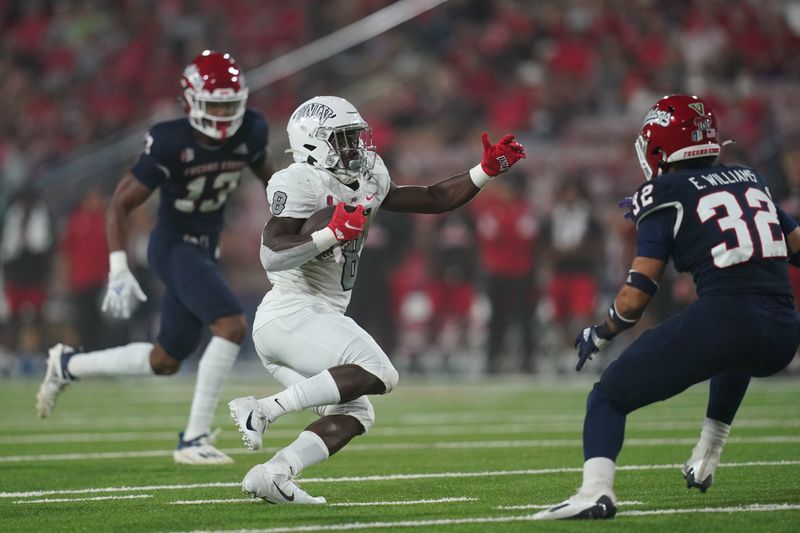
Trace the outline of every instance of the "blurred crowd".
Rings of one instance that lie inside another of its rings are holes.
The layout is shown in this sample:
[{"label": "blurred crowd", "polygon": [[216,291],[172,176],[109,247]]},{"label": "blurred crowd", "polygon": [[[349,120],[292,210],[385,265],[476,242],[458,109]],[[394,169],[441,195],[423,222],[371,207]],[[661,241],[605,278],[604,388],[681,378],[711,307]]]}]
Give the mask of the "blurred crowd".
[{"label": "blurred crowd", "polygon": [[[366,243],[350,313],[408,370],[458,372],[564,372],[571,364],[566,357],[577,329],[597,318],[620,283],[632,258],[635,230],[615,206],[642,181],[632,144],[646,109],[662,95],[681,91],[701,95],[717,109],[723,137],[735,139],[722,158],[755,166],[766,176],[775,200],[800,218],[800,1],[651,0],[451,0],[379,36],[251,93],[249,105],[263,112],[271,123],[271,150],[276,169],[289,162],[284,127],[289,114],[301,101],[318,94],[334,94],[351,100],[372,126],[376,143],[397,184],[430,183],[471,167],[480,157],[480,133],[486,129],[493,138],[512,130],[528,148],[528,159],[493,183],[465,208],[442,217],[381,214]],[[3,297],[0,303],[0,373],[27,372],[55,339],[92,349],[150,337],[157,319],[159,287],[146,268],[147,235],[155,217],[152,203],[135,211],[129,252],[150,299],[129,324],[109,322],[97,312],[108,269],[103,224],[104,208],[121,172],[86,172],[67,195],[53,185],[53,175],[77,155],[91,153],[131,129],[143,131],[149,121],[180,115],[177,80],[183,66],[205,47],[231,51],[246,72],[393,3],[388,0],[345,0],[334,2],[258,0],[0,0],[0,209]],[[231,284],[251,313],[269,286],[258,261],[258,238],[268,211],[255,179],[229,205],[222,258]],[[661,319],[695,298],[691,280],[671,272],[641,327]]]}]

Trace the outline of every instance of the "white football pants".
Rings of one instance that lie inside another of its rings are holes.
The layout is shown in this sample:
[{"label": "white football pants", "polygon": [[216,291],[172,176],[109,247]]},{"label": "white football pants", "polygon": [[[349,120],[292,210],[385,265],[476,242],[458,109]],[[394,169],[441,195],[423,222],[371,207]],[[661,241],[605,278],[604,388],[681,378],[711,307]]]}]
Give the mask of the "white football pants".
[{"label": "white football pants", "polygon": [[[385,384],[387,394],[397,385],[399,376],[388,357],[372,337],[353,320],[330,306],[311,297],[303,298],[296,295],[269,293],[258,309],[254,322],[253,337],[256,350],[268,372],[283,385],[288,386],[335,366],[346,364],[358,365],[381,379]],[[321,407],[314,409],[319,415],[344,414],[356,417],[368,431],[374,421],[374,410],[367,397],[363,396],[347,403]]]}]

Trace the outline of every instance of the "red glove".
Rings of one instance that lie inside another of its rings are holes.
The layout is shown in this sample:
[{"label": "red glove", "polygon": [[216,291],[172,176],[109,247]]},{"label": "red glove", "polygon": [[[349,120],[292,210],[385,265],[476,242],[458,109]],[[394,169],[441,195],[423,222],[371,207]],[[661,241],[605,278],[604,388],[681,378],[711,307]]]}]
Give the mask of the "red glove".
[{"label": "red glove", "polygon": [[489,141],[488,134],[484,131],[482,138],[484,153],[480,168],[490,177],[494,177],[499,174],[506,171],[519,160],[526,157],[523,145],[514,140],[516,135],[510,134],[504,135],[498,143],[493,145]]},{"label": "red glove", "polygon": [[353,211],[348,211],[345,203],[342,202],[337,205],[335,210],[327,227],[331,229],[335,237],[338,242],[343,242],[355,239],[364,231],[366,223],[366,218],[363,205],[357,205]]}]

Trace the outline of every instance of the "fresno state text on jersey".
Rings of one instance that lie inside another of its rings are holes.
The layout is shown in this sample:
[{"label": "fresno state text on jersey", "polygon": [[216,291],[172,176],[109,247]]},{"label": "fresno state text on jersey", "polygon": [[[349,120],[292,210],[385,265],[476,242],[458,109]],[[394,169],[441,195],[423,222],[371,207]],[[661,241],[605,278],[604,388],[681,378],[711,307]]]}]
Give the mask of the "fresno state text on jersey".
[{"label": "fresno state text on jersey", "polygon": [[181,232],[196,234],[211,234],[220,232],[224,223],[224,208],[228,198],[238,185],[244,166],[254,167],[265,161],[268,136],[268,126],[263,116],[258,112],[248,109],[245,113],[242,125],[233,136],[220,144],[204,144],[199,141],[188,119],[184,118],[156,124],[147,132],[145,150],[132,170],[133,175],[149,189],[160,188],[160,202],[158,212],[159,225]]}]

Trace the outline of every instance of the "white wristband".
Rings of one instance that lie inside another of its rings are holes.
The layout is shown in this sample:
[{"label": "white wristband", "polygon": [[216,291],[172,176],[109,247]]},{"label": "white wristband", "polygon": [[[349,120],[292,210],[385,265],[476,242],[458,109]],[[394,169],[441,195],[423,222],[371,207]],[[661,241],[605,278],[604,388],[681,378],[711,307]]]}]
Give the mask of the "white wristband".
[{"label": "white wristband", "polygon": [[482,188],[489,183],[492,179],[482,168],[481,163],[469,170],[469,175],[472,181],[478,188]]},{"label": "white wristband", "polygon": [[129,269],[127,261],[127,256],[125,251],[119,250],[110,253],[109,258],[110,273],[115,274],[124,271],[128,271]]},{"label": "white wristband", "polygon": [[328,227],[311,233],[312,240],[320,252],[326,251],[335,245],[339,243],[332,229]]}]

